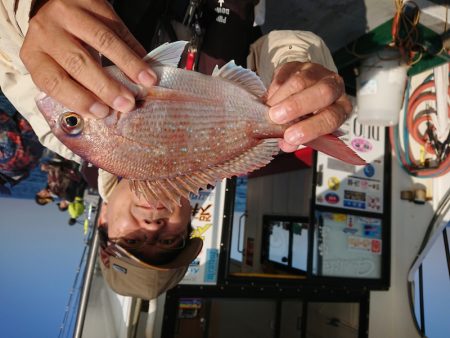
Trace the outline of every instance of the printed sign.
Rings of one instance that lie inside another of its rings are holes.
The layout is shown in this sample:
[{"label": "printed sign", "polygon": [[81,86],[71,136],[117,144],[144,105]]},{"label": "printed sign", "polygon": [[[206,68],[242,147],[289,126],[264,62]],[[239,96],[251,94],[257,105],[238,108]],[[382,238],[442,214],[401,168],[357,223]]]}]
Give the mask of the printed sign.
[{"label": "printed sign", "polygon": [[385,129],[380,126],[363,125],[358,122],[356,116],[352,116],[341,128],[346,134],[340,138],[358,154],[365,159],[368,164],[364,166],[357,166],[346,163],[319,152],[317,159],[317,167],[322,177],[316,188],[316,204],[325,206],[366,211],[378,213],[383,213],[383,195],[384,167]]},{"label": "printed sign", "polygon": [[318,244],[316,252],[317,257],[316,262],[320,262],[320,266],[317,269],[316,273],[323,276],[350,277],[365,278],[380,278],[381,274],[382,234],[382,226],[381,219],[365,217],[347,214],[317,211],[316,215],[318,222]]},{"label": "printed sign", "polygon": [[200,191],[197,196],[193,195],[190,196],[191,210],[191,225],[193,229],[191,235],[193,237],[197,237],[202,239],[204,244],[201,252],[197,258],[191,263],[185,276],[180,284],[215,284],[217,280],[218,261],[221,235],[224,194],[225,180],[214,188]]}]

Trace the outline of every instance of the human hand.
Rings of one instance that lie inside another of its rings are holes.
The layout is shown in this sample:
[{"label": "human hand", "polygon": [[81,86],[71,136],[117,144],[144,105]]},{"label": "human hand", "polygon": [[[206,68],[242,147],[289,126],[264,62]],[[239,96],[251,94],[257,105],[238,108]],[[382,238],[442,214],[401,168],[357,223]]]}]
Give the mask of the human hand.
[{"label": "human hand", "polygon": [[107,75],[99,63],[99,53],[108,58],[133,81],[146,87],[150,87],[156,82],[156,75],[142,59],[146,52],[117,15],[110,4],[105,0],[42,0],[36,5],[20,54],[22,60],[38,88],[67,107],[85,116],[100,118],[107,116],[111,108],[127,113],[134,107],[135,99],[131,91]]},{"label": "human hand", "polygon": [[309,142],[318,137],[335,131],[348,117],[352,110],[352,105],[345,93],[345,87],[342,78],[337,74],[318,64],[298,62],[290,62],[280,66],[275,70],[272,82],[268,90],[267,103],[270,107],[269,115],[273,122],[283,124],[305,116],[311,113],[311,116],[305,118],[289,127],[284,133],[284,137],[280,142],[280,148],[287,153],[297,150],[299,145]]}]

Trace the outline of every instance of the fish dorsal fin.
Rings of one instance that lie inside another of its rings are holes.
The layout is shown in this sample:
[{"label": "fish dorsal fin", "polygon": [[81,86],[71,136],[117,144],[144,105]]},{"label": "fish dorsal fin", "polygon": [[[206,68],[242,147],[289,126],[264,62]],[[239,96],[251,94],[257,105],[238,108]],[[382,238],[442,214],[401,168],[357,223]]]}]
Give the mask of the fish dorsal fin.
[{"label": "fish dorsal fin", "polygon": [[180,205],[180,197],[188,198],[190,193],[197,195],[200,188],[204,189],[209,185],[213,185],[225,178],[242,175],[260,168],[268,164],[279,151],[278,143],[278,139],[265,139],[255,146],[233,159],[224,163],[206,169],[201,171],[192,172],[188,174],[154,181],[130,181],[131,189],[139,195],[143,195],[148,201],[161,201],[170,211],[174,203]]},{"label": "fish dorsal fin", "polygon": [[242,67],[235,64],[234,60],[230,60],[227,64],[223,65],[220,69],[216,66],[213,71],[212,76],[217,76],[228,80],[238,84],[246,89],[258,97],[262,97],[266,93],[267,89],[261,80],[256,73],[248,69]]},{"label": "fish dorsal fin", "polygon": [[174,67],[178,67],[181,57],[186,47],[187,41],[178,41],[170,43],[166,43],[156,48],[150,52],[145,56],[143,60],[147,62],[150,66],[161,65]]}]

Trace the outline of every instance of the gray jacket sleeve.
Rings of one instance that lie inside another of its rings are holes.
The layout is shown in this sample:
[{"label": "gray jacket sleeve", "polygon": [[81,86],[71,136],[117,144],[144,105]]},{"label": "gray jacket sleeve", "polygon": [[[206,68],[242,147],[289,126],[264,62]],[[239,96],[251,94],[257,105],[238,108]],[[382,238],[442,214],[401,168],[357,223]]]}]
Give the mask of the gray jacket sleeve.
[{"label": "gray jacket sleeve", "polygon": [[321,38],[311,32],[303,31],[282,30],[278,31],[273,31],[263,36],[250,46],[250,53],[247,59],[247,66],[258,74],[261,78],[264,84],[268,87],[271,82],[273,73],[276,67],[285,63],[294,61],[318,63],[334,72],[337,71],[330,52]]}]

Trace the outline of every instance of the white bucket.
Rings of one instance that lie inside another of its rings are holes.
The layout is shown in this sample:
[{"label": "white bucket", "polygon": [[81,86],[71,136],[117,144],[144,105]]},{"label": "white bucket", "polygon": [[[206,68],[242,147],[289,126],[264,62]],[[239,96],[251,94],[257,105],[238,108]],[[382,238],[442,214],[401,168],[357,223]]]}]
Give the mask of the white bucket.
[{"label": "white bucket", "polygon": [[357,79],[357,111],[358,121],[362,124],[366,124],[386,126],[392,126],[398,124],[399,116],[404,96],[407,72],[407,67],[402,61],[399,53],[394,50],[384,50],[364,61],[360,68],[360,73]]}]

